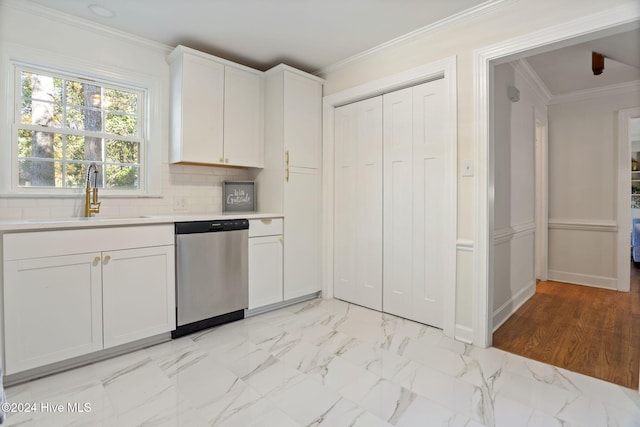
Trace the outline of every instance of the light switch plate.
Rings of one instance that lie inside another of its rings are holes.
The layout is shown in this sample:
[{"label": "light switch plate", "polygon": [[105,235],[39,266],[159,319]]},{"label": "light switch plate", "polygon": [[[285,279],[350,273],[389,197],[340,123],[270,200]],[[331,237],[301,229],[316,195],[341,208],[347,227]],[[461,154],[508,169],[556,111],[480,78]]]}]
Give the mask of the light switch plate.
[{"label": "light switch plate", "polygon": [[474,161],[466,159],[468,160],[463,160],[462,165],[462,176],[465,177],[473,177],[474,173],[473,168],[473,162]]}]

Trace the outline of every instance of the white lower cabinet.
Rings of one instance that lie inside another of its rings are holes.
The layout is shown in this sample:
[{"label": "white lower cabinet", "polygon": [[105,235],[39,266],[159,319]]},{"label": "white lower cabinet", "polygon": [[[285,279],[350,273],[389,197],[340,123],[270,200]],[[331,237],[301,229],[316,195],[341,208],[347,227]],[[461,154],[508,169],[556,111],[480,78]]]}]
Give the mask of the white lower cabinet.
[{"label": "white lower cabinet", "polygon": [[248,252],[249,279],[249,309],[255,309],[283,301],[283,252],[282,219],[265,219],[263,220],[250,220]]},{"label": "white lower cabinet", "polygon": [[104,348],[106,348],[134,341],[175,329],[174,249],[173,245],[116,251],[103,255],[102,283]]},{"label": "white lower cabinet", "polygon": [[[4,278],[3,285],[5,374],[12,374],[47,365],[107,348],[175,330],[175,290],[173,225],[168,225],[18,233],[4,235]],[[81,249],[95,249],[95,251],[78,253]]]},{"label": "white lower cabinet", "polygon": [[10,374],[60,361],[103,349],[102,334],[101,268],[99,252],[84,254],[8,261],[4,263],[4,310],[5,354],[6,374]]}]

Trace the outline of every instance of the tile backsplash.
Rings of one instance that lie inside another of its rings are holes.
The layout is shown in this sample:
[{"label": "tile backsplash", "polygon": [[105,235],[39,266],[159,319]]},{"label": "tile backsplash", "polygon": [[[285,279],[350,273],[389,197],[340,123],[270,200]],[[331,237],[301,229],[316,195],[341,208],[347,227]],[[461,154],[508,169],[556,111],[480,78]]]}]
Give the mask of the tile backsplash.
[{"label": "tile backsplash", "polygon": [[[252,170],[216,167],[164,164],[162,168],[162,180],[161,197],[137,198],[117,198],[105,197],[101,198],[100,216],[119,216],[187,214],[218,213],[222,211],[222,182],[232,180],[254,180],[256,172]],[[0,220],[51,218],[81,216],[84,208],[84,193],[72,198],[37,197],[29,198],[0,198]]]}]

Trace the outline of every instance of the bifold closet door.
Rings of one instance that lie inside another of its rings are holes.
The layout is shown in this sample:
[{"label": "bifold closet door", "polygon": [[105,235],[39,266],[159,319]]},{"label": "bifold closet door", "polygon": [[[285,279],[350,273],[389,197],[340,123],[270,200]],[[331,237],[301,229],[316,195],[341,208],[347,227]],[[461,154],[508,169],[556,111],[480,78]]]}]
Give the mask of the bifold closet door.
[{"label": "bifold closet door", "polygon": [[334,248],[334,296],[340,299],[377,310],[382,310],[382,146],[383,128],[382,96],[335,108],[335,225]]},{"label": "bifold closet door", "polygon": [[447,184],[446,131],[448,123],[444,114],[446,102],[444,80],[438,80],[384,95],[384,250],[383,311],[437,327],[443,328],[443,292],[446,281],[446,266],[445,199],[456,195],[446,193]]}]

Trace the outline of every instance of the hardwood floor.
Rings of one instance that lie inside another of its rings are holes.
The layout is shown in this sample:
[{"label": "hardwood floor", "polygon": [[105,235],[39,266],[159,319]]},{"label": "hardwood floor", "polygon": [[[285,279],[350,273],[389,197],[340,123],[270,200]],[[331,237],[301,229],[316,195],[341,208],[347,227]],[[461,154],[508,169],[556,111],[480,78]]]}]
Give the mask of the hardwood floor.
[{"label": "hardwood floor", "polygon": [[538,282],[535,296],[528,301],[506,322],[493,334],[493,345],[499,349],[621,385],[637,390],[640,370],[640,268],[632,266],[631,292],[627,293],[555,282]]}]

